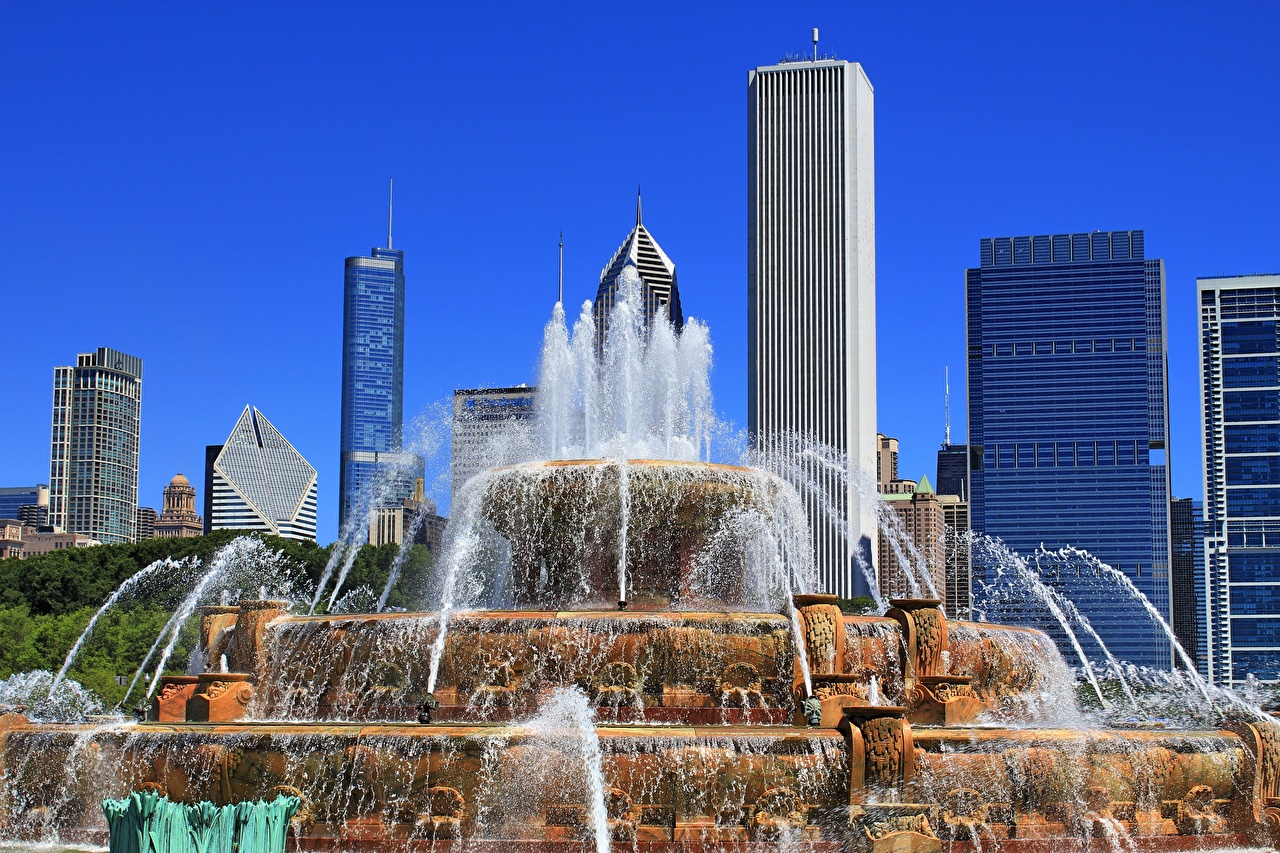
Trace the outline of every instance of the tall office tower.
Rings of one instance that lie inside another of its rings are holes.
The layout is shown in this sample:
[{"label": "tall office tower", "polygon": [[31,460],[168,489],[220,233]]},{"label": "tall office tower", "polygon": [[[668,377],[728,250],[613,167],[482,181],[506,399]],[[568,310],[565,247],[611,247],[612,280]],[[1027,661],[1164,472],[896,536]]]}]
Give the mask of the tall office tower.
[{"label": "tall office tower", "polygon": [[421,466],[402,454],[405,290],[403,250],[392,250],[389,216],[387,248],[373,248],[369,256],[348,257],[345,262],[341,424],[339,531],[366,527],[366,518],[353,518],[353,514],[365,515],[375,502],[395,505],[411,494],[414,475],[421,475]]},{"label": "tall office tower", "polygon": [[876,461],[877,477],[877,485],[882,492],[885,486],[898,480],[898,470],[899,440],[878,433],[876,437],[877,443]]},{"label": "tall office tower", "polygon": [[[847,455],[850,476],[842,479],[814,468],[811,473],[826,496],[808,498],[820,582],[824,591],[847,597],[869,593],[855,560],[873,565],[876,558],[876,509],[871,498],[860,502],[855,480],[876,475],[875,236],[873,129],[873,89],[860,64],[826,59],[782,63],[749,71],[748,212],[748,431],[763,447],[789,446],[794,436],[820,441]],[[838,521],[818,508],[824,503],[835,508]]]},{"label": "tall office tower", "polygon": [[256,408],[246,406],[226,442],[220,446],[209,446],[206,450],[208,495],[206,530],[211,531],[230,529],[261,531],[286,538],[316,540],[317,472]]},{"label": "tall office tower", "polygon": [[9,519],[18,519],[21,508],[25,506],[43,506],[47,512],[50,497],[49,486],[45,484],[11,487],[0,487],[0,518]]},{"label": "tall office tower", "polygon": [[937,454],[937,489],[940,494],[955,495],[967,501],[969,493],[968,473],[969,463],[969,445],[943,443]]},{"label": "tall office tower", "polygon": [[[940,592],[945,588],[944,510],[926,475],[918,482],[898,480],[894,483],[900,487],[882,493],[880,499],[885,502],[897,513],[903,524],[903,528],[914,544],[936,589]],[[892,533],[885,531],[879,538],[879,589],[883,598],[905,598],[919,596],[919,592],[913,588],[890,540]],[[916,583],[923,587],[922,579],[915,578]],[[910,553],[900,544],[898,550]]]},{"label": "tall office tower", "polygon": [[184,474],[177,473],[163,491],[163,509],[155,525],[155,538],[190,538],[202,535],[202,519],[195,511],[196,492]]},{"label": "tall office tower", "polygon": [[1203,502],[1189,498],[1172,498],[1170,504],[1172,615],[1171,626],[1184,650],[1196,661],[1198,669],[1204,669],[1201,648],[1206,609],[1202,598],[1204,566]]},{"label": "tall office tower", "polygon": [[943,554],[945,569],[945,592],[940,588],[944,595],[944,604],[948,615],[953,618],[971,619],[971,568],[970,511],[969,504],[959,496],[938,493],[937,498],[942,510],[945,529],[943,536]]},{"label": "tall office tower", "polygon": [[683,314],[677,281],[675,265],[653,238],[642,222],[641,200],[637,194],[636,224],[602,271],[597,295],[593,305],[593,314],[595,322],[597,350],[602,351],[610,314],[617,301],[619,277],[626,266],[632,265],[641,278],[646,323],[651,322],[661,306],[666,306],[669,319],[677,330],[683,329]]},{"label": "tall office tower", "polygon": [[522,384],[514,387],[478,389],[460,389],[454,391],[451,455],[451,513],[457,512],[452,507],[463,485],[476,474],[494,464],[501,458],[500,446],[503,439],[526,425],[531,425],[537,388]]},{"label": "tall office tower", "polygon": [[142,541],[155,538],[155,526],[159,515],[153,507],[137,507],[137,522],[136,541]]},{"label": "tall office tower", "polygon": [[[1171,607],[1167,440],[1167,373],[1163,261],[1145,259],[1142,231],[1115,231],[980,240],[980,268],[967,270],[968,439],[973,452],[970,476],[972,527],[1029,556],[1042,544],[1050,550],[1075,545],[1124,573],[1167,619]],[[1172,647],[1141,606],[1095,569],[1077,563],[1046,575],[1045,580],[1072,599],[1118,658],[1146,666],[1169,668]],[[1030,611],[987,614],[1002,620],[1031,618]],[[993,581],[993,567],[975,562],[974,574]],[[1056,633],[1065,654],[1073,654]]]},{"label": "tall office tower", "polygon": [[134,543],[137,532],[139,442],[143,360],[105,347],[78,355],[76,365],[54,368],[50,480],[50,523],[71,534],[80,534],[105,544]]},{"label": "tall office tower", "polygon": [[1205,485],[1204,530],[1207,613],[1206,660],[1211,680],[1226,684],[1242,683],[1250,674],[1265,681],[1280,680],[1280,378],[1278,335],[1280,324],[1280,274],[1198,278],[1201,340],[1200,355]]}]

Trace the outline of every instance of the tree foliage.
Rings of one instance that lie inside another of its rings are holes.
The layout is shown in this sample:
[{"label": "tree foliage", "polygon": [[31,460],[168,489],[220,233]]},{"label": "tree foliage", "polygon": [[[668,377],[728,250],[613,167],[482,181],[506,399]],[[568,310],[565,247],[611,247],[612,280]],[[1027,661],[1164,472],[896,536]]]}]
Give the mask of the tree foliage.
[{"label": "tree foliage", "polygon": [[[0,560],[0,678],[35,669],[57,670],[98,609],[124,581],[157,560],[195,557],[207,566],[216,552],[243,532],[220,531],[206,537],[150,540],[129,545],[108,545],[61,550],[20,560],[15,558]],[[67,674],[99,695],[109,707],[120,703],[126,690],[116,679],[131,680],[159,637],[179,601],[190,592],[191,586],[173,582],[124,599],[104,613]],[[408,550],[399,577],[388,598],[388,606],[409,609],[424,607],[432,585],[433,555],[423,546],[417,545]],[[257,534],[273,550],[282,551],[290,568],[297,573],[298,590],[314,589],[323,574],[333,547]],[[338,598],[358,587],[368,587],[376,603],[400,549],[394,544],[377,547],[363,546],[356,555]],[[183,628],[166,668],[167,673],[183,672],[196,642],[198,618],[192,618]],[[323,612],[330,593],[326,591],[316,612]],[[142,698],[137,690],[128,704]],[[153,670],[158,660],[152,659],[147,668]]]}]

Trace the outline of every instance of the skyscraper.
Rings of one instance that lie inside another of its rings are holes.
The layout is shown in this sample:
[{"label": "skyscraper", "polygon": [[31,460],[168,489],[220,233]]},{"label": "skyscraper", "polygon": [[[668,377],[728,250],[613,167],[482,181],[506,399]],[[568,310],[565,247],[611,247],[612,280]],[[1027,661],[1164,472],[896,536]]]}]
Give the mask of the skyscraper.
[{"label": "skyscraper", "polygon": [[[980,267],[967,271],[968,439],[973,452],[970,477],[972,529],[999,538],[1028,556],[1041,544],[1051,550],[1073,545],[1123,572],[1167,619],[1171,605],[1167,441],[1167,373],[1163,261],[1145,259],[1143,231],[1115,231],[980,240]],[[1171,663],[1171,645],[1141,607],[1095,567],[1073,564],[1044,577],[1074,601],[1118,658],[1164,669]],[[975,561],[973,573],[992,581],[992,568]]]},{"label": "skyscraper", "polygon": [[102,346],[94,352],[78,354],[76,365],[54,368],[50,477],[50,523],[72,534],[81,534],[106,545],[135,542],[137,534],[138,482],[142,372],[142,360]]},{"label": "skyscraper", "polygon": [[19,519],[20,509],[25,506],[43,506],[47,512],[50,496],[49,487],[46,483],[28,486],[6,487],[0,487],[0,518],[13,519]]},{"label": "skyscraper", "polygon": [[939,494],[949,494],[967,500],[969,492],[968,474],[969,458],[969,450],[968,445],[943,443],[937,454],[937,489]]},{"label": "skyscraper", "polygon": [[260,531],[292,539],[316,539],[317,472],[256,408],[246,406],[224,445],[207,447],[206,481],[209,485],[206,529],[210,531],[229,529]]},{"label": "skyscraper", "polygon": [[676,275],[675,265],[653,238],[643,224],[640,197],[637,193],[636,224],[602,271],[597,295],[593,305],[593,314],[596,326],[597,351],[602,351],[610,314],[617,300],[618,282],[623,269],[628,265],[633,265],[641,278],[646,322],[650,322],[661,306],[666,306],[669,319],[677,330],[683,329],[683,315]]},{"label": "skyscraper", "polygon": [[1201,340],[1200,355],[1205,481],[1204,532],[1205,549],[1206,655],[1209,675],[1216,683],[1241,683],[1251,674],[1264,681],[1280,680],[1280,365],[1280,274],[1198,278]]},{"label": "skyscraper", "polygon": [[1198,670],[1208,677],[1205,664],[1204,643],[1206,611],[1204,593],[1204,530],[1202,502],[1189,498],[1172,498],[1171,503],[1171,559],[1172,615],[1171,626],[1184,650],[1196,661]]},{"label": "skyscraper", "polygon": [[[874,478],[876,467],[875,258],[873,88],[859,63],[817,58],[762,67],[749,71],[748,210],[748,428],[754,439],[766,447],[800,434],[846,453],[851,476],[841,479],[813,469],[826,500],[809,497],[817,562],[823,590],[845,596],[868,593],[852,549],[873,566],[877,551],[874,495],[860,503],[854,477]],[[835,508],[834,518],[817,511],[823,502]]]},{"label": "skyscraper", "polygon": [[375,499],[372,483],[381,470],[406,468],[405,476],[391,475],[406,482],[391,485],[382,497],[396,504],[411,494],[413,466],[402,455],[405,286],[403,251],[391,249],[390,213],[386,248],[373,248],[369,256],[348,257],[345,262],[340,457],[340,491],[339,526],[341,531],[364,529],[367,520],[351,518],[353,513],[366,514],[372,507],[363,504]]},{"label": "skyscraper", "polygon": [[523,384],[515,387],[476,389],[459,389],[454,391],[451,454],[451,506],[463,485],[479,472],[494,463],[488,453],[505,432],[532,420],[537,389]]}]

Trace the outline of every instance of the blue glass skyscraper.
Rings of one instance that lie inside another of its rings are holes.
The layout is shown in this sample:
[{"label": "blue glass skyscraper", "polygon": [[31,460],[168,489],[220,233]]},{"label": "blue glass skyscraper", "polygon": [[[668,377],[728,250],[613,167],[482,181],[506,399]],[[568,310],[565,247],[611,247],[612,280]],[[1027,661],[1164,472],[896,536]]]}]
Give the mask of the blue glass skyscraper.
[{"label": "blue glass skyscraper", "polygon": [[402,466],[405,285],[403,251],[391,248],[390,227],[386,248],[373,248],[369,256],[348,257],[345,262],[341,429],[340,502],[339,523],[342,534],[366,525],[361,517],[375,503],[398,502],[411,494],[413,479],[409,472],[393,479],[407,480],[407,484],[378,482],[378,470]]},{"label": "blue glass skyscraper", "polygon": [[[980,240],[980,267],[966,272],[969,443],[972,448],[970,480],[973,530],[1000,538],[1023,555],[1032,555],[1040,545],[1052,550],[1075,545],[1123,572],[1168,620],[1171,606],[1167,433],[1167,373],[1163,261],[1145,259],[1143,231],[1118,231]],[[1045,562],[1044,580],[1075,602],[1116,657],[1146,666],[1170,667],[1171,645],[1137,602],[1081,562]],[[993,581],[993,568],[974,557],[974,609],[981,609],[983,584]],[[1028,611],[987,615],[1009,621],[1033,615]]]},{"label": "blue glass skyscraper", "polygon": [[1207,628],[1204,640],[1207,669],[1214,682],[1239,685],[1252,676],[1265,681],[1280,681],[1280,328],[1280,274],[1198,278],[1206,500],[1204,535],[1206,563],[1200,599]]}]

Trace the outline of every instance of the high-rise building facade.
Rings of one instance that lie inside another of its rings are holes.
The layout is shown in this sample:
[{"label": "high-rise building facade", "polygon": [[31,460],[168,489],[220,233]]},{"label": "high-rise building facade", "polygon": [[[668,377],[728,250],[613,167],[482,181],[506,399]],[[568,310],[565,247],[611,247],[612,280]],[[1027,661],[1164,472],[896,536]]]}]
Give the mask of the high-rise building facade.
[{"label": "high-rise building facade", "polygon": [[970,619],[972,595],[970,520],[969,504],[959,496],[939,493],[937,499],[942,510],[945,529],[943,537],[943,555],[945,567],[945,590],[939,590],[943,595],[946,612],[951,618]]},{"label": "high-rise building facade", "polygon": [[927,572],[936,591],[942,593],[946,585],[944,540],[945,520],[942,506],[926,475],[919,481],[895,480],[891,489],[883,490],[880,497],[898,516],[902,523],[902,530],[910,539],[923,566],[905,568],[898,556],[899,552],[910,561],[913,555],[900,541],[895,548],[891,539],[893,532],[886,530],[879,539],[878,584],[881,595],[884,599],[919,597],[921,593],[907,577],[910,572],[917,587],[924,587],[923,578],[916,576],[917,568]]},{"label": "high-rise building facade", "polygon": [[936,486],[939,494],[949,494],[967,500],[969,493],[969,450],[968,445],[944,443],[940,448],[937,455]]},{"label": "high-rise building facade", "polygon": [[1170,504],[1172,615],[1171,625],[1179,642],[1197,664],[1197,670],[1207,677],[1207,668],[1204,664],[1204,641],[1206,614],[1204,591],[1204,531],[1202,502],[1189,498],[1172,498]]},{"label": "high-rise building facade", "polygon": [[225,443],[207,448],[206,481],[209,485],[208,531],[232,529],[265,532],[286,538],[316,540],[317,472],[256,408],[246,407]]},{"label": "high-rise building facade", "polygon": [[140,506],[137,510],[137,524],[136,541],[142,541],[155,538],[155,526],[158,518],[158,514],[154,508]]},{"label": "high-rise building facade", "polygon": [[1280,274],[1198,278],[1201,341],[1200,356],[1205,478],[1204,531],[1205,552],[1206,664],[1211,679],[1221,684],[1243,683],[1249,675],[1265,681],[1280,680],[1280,344]]},{"label": "high-rise building facade", "polygon": [[49,487],[46,483],[36,485],[12,487],[0,487],[0,518],[9,519],[20,519],[20,513],[23,506],[43,506],[47,512],[50,495]]},{"label": "high-rise building facade", "polygon": [[142,360],[103,346],[94,352],[78,354],[76,365],[54,368],[50,477],[50,523],[69,533],[80,534],[103,544],[133,543],[137,538],[138,476],[142,382]]},{"label": "high-rise building facade", "polygon": [[177,473],[163,491],[163,509],[155,524],[155,538],[190,538],[202,535],[202,518],[195,512],[196,492],[184,474]]},{"label": "high-rise building facade", "polygon": [[504,388],[460,389],[454,391],[451,455],[451,505],[455,502],[463,485],[475,475],[493,464],[490,452],[508,431],[532,421],[537,388],[525,385]]},{"label": "high-rise building facade", "polygon": [[[1042,545],[1052,550],[1074,545],[1125,574],[1167,619],[1171,608],[1167,435],[1167,362],[1165,348],[1165,286],[1163,261],[1145,259],[1143,231],[1114,231],[980,240],[980,266],[967,272],[968,441],[973,451],[970,477],[972,529],[998,538],[1027,557]],[[1162,630],[1101,568],[1075,563],[1044,578],[1073,600],[1118,659],[1168,669],[1172,650]],[[974,562],[973,573],[991,581],[993,568]],[[1000,619],[1019,619],[1019,613],[1003,613]],[[1063,642],[1051,624],[1043,626]]]},{"label": "high-rise building facade", "polygon": [[[874,496],[859,500],[859,479],[869,483],[876,473],[875,253],[873,89],[858,63],[824,59],[759,67],[749,72],[748,187],[748,429],[761,446],[789,445],[795,436],[822,442],[847,455],[849,471],[843,478],[812,468],[825,499],[809,498],[816,556],[822,589],[845,597],[869,593],[856,561],[875,564],[877,526]],[[820,503],[836,508],[833,514],[818,512]]]},{"label": "high-rise building facade", "polygon": [[[386,248],[373,248],[368,256],[347,257],[345,264],[341,426],[339,530],[344,531],[363,528],[372,502],[385,501],[396,504],[411,494],[413,466],[402,457],[405,291],[404,251],[391,249],[390,228]],[[409,477],[392,475],[395,485],[375,480],[387,477],[387,468],[409,468]]]},{"label": "high-rise building facade", "polygon": [[643,289],[642,302],[644,307],[646,323],[651,322],[661,307],[665,306],[669,320],[677,330],[682,330],[684,319],[677,280],[675,265],[654,239],[642,222],[641,202],[638,195],[635,226],[602,271],[597,295],[593,305],[597,350],[602,352],[610,314],[618,299],[619,279],[623,270],[629,265],[635,268],[640,277]]}]

